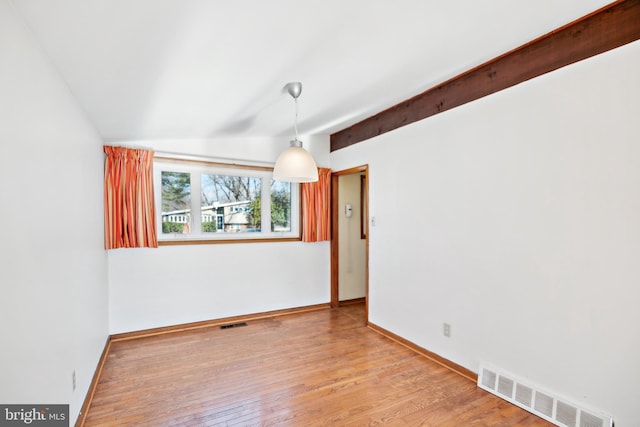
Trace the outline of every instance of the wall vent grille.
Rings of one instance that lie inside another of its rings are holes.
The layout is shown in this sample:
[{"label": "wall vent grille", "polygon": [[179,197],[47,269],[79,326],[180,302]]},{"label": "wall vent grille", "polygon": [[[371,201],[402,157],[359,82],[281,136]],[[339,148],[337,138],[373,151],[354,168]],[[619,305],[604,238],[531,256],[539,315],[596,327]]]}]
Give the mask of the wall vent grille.
[{"label": "wall vent grille", "polygon": [[526,406],[530,408],[532,404],[533,400],[533,390],[530,388],[521,384],[517,384],[516,389],[516,395],[515,400],[521,404]]},{"label": "wall vent grille", "polygon": [[537,390],[536,395],[534,409],[540,413],[548,417],[551,417],[553,413],[553,399],[552,397],[538,391]]},{"label": "wall vent grille", "polygon": [[614,423],[612,417],[601,412],[581,407],[562,397],[553,394],[534,385],[524,382],[512,375],[490,367],[482,366],[478,378],[478,387],[483,389],[528,411],[558,426],[565,427],[613,427]]},{"label": "wall vent grille", "polygon": [[500,374],[498,381],[498,393],[508,398],[512,398],[513,394],[514,381],[501,375]]},{"label": "wall vent grille", "polygon": [[495,390],[496,381],[497,375],[493,372],[487,370],[484,375],[482,379],[482,385],[487,388],[491,389],[492,391]]}]

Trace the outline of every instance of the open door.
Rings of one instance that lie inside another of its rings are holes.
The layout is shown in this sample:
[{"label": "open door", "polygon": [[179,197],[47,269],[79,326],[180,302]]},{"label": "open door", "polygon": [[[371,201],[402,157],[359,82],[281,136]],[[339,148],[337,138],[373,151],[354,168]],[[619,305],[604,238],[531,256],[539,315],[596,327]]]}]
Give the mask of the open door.
[{"label": "open door", "polygon": [[332,201],[331,205],[332,215],[331,262],[331,306],[335,308],[342,304],[365,301],[366,319],[368,319],[368,210],[368,169],[366,165],[332,173]]}]

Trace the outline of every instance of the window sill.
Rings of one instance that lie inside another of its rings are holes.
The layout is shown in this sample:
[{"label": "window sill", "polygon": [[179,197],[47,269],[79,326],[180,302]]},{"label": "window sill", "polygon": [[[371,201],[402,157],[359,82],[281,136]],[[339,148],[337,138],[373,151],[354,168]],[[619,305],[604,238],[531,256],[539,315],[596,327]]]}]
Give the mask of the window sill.
[{"label": "window sill", "polygon": [[281,238],[262,238],[240,239],[196,239],[174,240],[166,240],[158,242],[158,246],[168,246],[191,245],[227,244],[244,243],[274,243],[291,242],[302,241],[301,237],[285,237]]}]

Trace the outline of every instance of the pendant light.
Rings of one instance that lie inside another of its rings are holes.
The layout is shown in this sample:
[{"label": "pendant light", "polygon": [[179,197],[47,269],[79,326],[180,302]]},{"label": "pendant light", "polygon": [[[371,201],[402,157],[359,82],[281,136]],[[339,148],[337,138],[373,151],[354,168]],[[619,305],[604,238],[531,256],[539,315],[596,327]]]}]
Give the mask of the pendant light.
[{"label": "pendant light", "polygon": [[298,138],[297,120],[298,114],[298,98],[301,94],[302,86],[301,82],[293,82],[286,85],[288,93],[293,97],[295,104],[295,120],[294,125],[295,135],[295,139],[290,142],[290,146],[280,154],[275,164],[273,174],[273,179],[278,181],[291,182],[313,182],[318,181],[318,173],[316,164],[312,156],[302,146],[302,142]]}]

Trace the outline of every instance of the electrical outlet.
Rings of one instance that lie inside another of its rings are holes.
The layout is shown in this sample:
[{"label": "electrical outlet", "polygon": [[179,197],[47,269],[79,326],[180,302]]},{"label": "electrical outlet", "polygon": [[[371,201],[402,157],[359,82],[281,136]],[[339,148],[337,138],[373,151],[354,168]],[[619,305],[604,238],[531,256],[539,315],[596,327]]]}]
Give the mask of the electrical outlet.
[{"label": "electrical outlet", "polygon": [[76,372],[77,371],[73,370],[72,375],[72,390],[75,391],[76,387]]},{"label": "electrical outlet", "polygon": [[443,326],[443,333],[445,337],[451,337],[451,325],[447,323],[444,323]]}]

